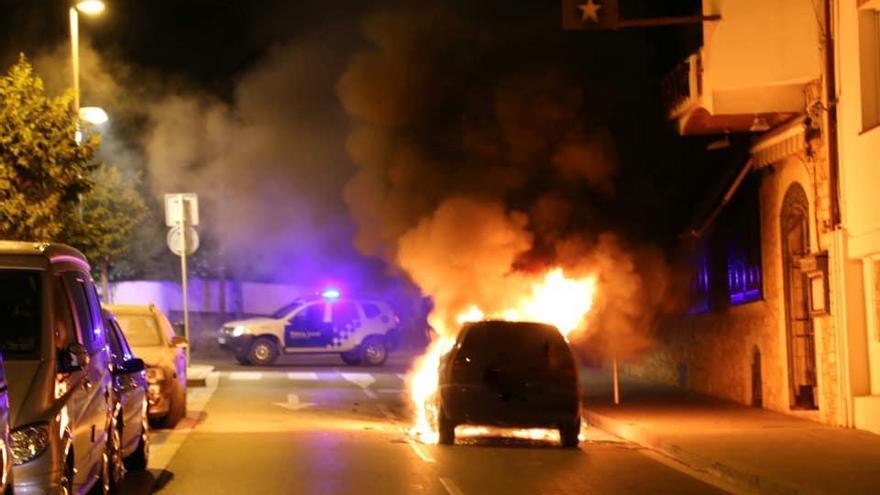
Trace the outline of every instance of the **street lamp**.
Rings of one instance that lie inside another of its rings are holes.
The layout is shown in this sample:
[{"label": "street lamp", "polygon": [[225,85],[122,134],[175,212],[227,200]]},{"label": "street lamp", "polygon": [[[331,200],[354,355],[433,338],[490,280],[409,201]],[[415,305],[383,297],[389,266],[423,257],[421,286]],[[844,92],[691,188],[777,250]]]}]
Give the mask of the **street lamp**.
[{"label": "street lamp", "polygon": [[107,114],[101,107],[82,107],[79,111],[79,119],[94,125],[100,125],[106,123],[109,119]]},{"label": "street lamp", "polygon": [[[101,13],[105,10],[105,4],[100,0],[83,0],[69,8],[71,51],[74,97],[74,111],[80,119],[92,122],[90,119],[84,117],[80,110],[79,53],[79,21],[78,23],[79,12],[88,15],[97,15]],[[98,118],[102,123],[107,121],[107,113],[96,107],[86,107],[90,109],[86,114]],[[81,141],[81,133],[78,128],[76,135],[77,144]]]}]

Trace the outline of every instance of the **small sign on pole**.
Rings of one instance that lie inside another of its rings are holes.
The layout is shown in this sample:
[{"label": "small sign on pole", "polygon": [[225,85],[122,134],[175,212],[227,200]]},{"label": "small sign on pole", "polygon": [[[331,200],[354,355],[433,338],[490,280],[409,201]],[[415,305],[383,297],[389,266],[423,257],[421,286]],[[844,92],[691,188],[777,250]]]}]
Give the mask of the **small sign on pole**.
[{"label": "small sign on pole", "polygon": [[179,193],[175,194],[165,194],[165,214],[167,227],[173,227],[185,223],[192,226],[196,226],[199,224],[198,205],[198,196],[194,193]]},{"label": "small sign on pole", "polygon": [[[181,258],[182,297],[183,301],[184,333],[188,343],[190,339],[189,317],[188,312],[187,255],[194,253],[198,246],[198,236],[193,226],[198,225],[199,221],[198,212],[198,196],[193,193],[165,194],[165,206],[166,226],[171,227],[167,237],[169,248]],[[187,363],[189,363],[189,344],[187,350]]]}]

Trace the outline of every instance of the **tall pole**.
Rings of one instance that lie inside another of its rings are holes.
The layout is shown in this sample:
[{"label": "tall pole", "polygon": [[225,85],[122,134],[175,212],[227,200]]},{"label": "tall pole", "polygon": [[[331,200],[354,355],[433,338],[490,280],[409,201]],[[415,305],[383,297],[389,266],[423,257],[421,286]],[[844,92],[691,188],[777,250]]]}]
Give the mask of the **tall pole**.
[{"label": "tall pole", "polygon": [[187,351],[187,363],[189,363],[190,357],[190,349],[189,340],[190,336],[189,327],[187,277],[187,244],[186,239],[187,231],[185,202],[181,201],[182,212],[179,227],[181,230],[180,240],[181,260],[182,293],[183,303],[184,327],[184,335],[187,340],[186,353]]},{"label": "tall pole", "polygon": [[79,41],[78,18],[78,13],[75,7],[71,7],[69,10],[70,28],[71,50],[72,69],[74,96],[74,110],[77,120],[80,107],[80,94],[79,71]]},{"label": "tall pole", "polygon": [[620,402],[619,377],[619,373],[618,362],[617,358],[613,358],[613,386],[614,404],[619,406]]}]

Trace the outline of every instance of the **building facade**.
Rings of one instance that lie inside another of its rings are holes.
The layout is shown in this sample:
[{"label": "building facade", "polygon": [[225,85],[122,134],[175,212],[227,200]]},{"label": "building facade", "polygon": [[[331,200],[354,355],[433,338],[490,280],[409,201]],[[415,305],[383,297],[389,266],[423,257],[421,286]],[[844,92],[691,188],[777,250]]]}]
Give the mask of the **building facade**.
[{"label": "building facade", "polygon": [[714,215],[690,234],[693,300],[689,312],[663,322],[658,352],[630,369],[715,396],[826,423],[880,431],[880,206],[875,199],[880,185],[880,68],[880,0],[715,0],[703,2],[704,15],[720,14],[720,20],[704,24],[702,47],[670,75],[665,85],[670,115],[682,135],[717,135],[722,143],[732,135],[748,137],[751,146],[738,174],[730,181]]}]

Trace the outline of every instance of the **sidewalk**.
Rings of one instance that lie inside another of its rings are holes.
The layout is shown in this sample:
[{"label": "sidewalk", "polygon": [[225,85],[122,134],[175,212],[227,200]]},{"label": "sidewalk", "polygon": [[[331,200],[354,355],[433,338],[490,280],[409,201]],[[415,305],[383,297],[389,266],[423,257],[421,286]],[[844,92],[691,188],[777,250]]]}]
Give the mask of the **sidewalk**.
[{"label": "sidewalk", "polygon": [[622,438],[655,450],[694,469],[717,477],[748,492],[777,495],[816,494],[880,494],[880,436],[857,430],[832,427],[765,410],[719,401],[681,389],[623,377],[621,383],[621,405],[613,406],[610,374],[585,368],[580,378],[584,386],[585,417],[587,422]]}]

